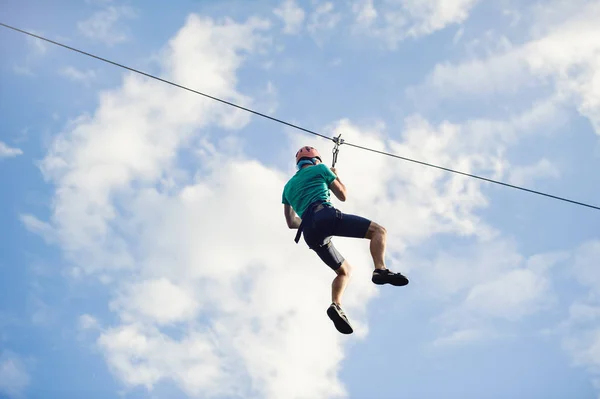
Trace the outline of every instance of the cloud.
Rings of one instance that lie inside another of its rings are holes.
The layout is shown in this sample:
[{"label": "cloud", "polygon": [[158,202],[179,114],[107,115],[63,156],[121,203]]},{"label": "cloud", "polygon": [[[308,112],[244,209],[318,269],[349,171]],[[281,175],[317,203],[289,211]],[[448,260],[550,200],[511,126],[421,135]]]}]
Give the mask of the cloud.
[{"label": "cloud", "polygon": [[444,347],[460,345],[465,344],[471,344],[477,341],[491,338],[484,331],[475,329],[466,329],[453,332],[448,336],[438,338],[433,341],[432,345],[436,347]]},{"label": "cloud", "polygon": [[[26,49],[28,50],[23,52],[23,59],[14,63],[11,70],[17,75],[29,77],[37,77],[35,70],[43,60],[44,61],[49,51],[51,51],[51,45],[40,39],[28,36],[25,37]],[[44,36],[44,33],[33,29],[27,30],[35,35]]]},{"label": "cloud", "polygon": [[[50,224],[68,262],[89,276],[95,276],[112,287],[110,308],[118,320],[109,326],[103,319],[97,342],[114,375],[128,387],[150,388],[169,380],[192,396],[237,394],[267,397],[337,397],[346,393],[337,373],[344,356],[344,341],[324,313],[330,301],[331,272],[306,246],[293,244],[294,231],[286,229],[279,198],[289,173],[264,166],[265,157],[252,158],[244,154],[234,131],[249,125],[250,116],[201,97],[127,74],[121,87],[102,93],[97,111],[74,120],[56,137],[42,164],[43,176],[56,187]],[[351,199],[341,207],[345,212],[361,214],[385,225],[390,237],[389,268],[409,272],[409,267],[400,262],[407,247],[421,244],[436,233],[476,237],[493,233],[474,213],[488,204],[479,182],[413,165],[398,166],[397,160],[345,147],[338,164]],[[249,54],[262,50],[269,43],[260,33],[270,27],[265,21],[252,19],[241,25],[229,20],[219,23],[192,15],[161,53],[164,76],[248,106],[254,101],[237,91],[237,72]],[[465,127],[446,122],[434,126],[420,116],[408,117],[400,142],[386,138],[385,126],[358,126],[347,120],[335,121],[325,128],[328,132],[343,130],[346,138],[371,147],[457,165],[467,171],[496,170],[494,140],[456,140]],[[343,302],[357,332],[351,339],[359,339],[367,335],[366,305],[379,291],[369,280],[372,267],[367,242],[339,239],[336,244],[357,270]],[[307,139],[296,134],[280,150],[292,155]],[[329,142],[310,139],[325,152]],[[80,323],[96,325],[85,318]]]},{"label": "cloud", "polygon": [[9,158],[24,154],[22,150],[18,148],[14,148],[10,147],[6,144],[4,142],[0,141],[0,159],[3,158]]},{"label": "cloud", "polygon": [[274,14],[280,18],[285,24],[283,32],[286,34],[296,34],[300,32],[305,17],[305,13],[303,9],[296,4],[295,0],[286,0],[281,3],[280,7],[274,10]]},{"label": "cloud", "polygon": [[309,21],[307,25],[307,30],[315,37],[320,31],[329,31],[335,28],[341,20],[341,14],[334,12],[335,7],[333,2],[326,2],[324,3],[319,3],[313,12],[309,15]]},{"label": "cloud", "polygon": [[214,338],[199,332],[194,332],[181,340],[175,340],[166,335],[160,333],[157,329],[133,325],[125,325],[110,330],[102,335],[98,342],[99,346],[106,351],[108,364],[126,384],[132,386],[140,385],[150,389],[163,377],[168,376],[175,381],[188,395],[197,397],[204,393],[209,396],[235,393],[235,389],[229,388],[236,385],[235,375],[228,375],[222,370],[225,366],[217,351],[217,347],[213,344]]},{"label": "cloud", "polygon": [[33,233],[35,233],[41,236],[48,242],[54,241],[54,231],[51,225],[47,223],[40,220],[34,216],[29,214],[23,214],[19,216],[21,221],[27,230]]},{"label": "cloud", "polygon": [[[51,225],[68,260],[85,273],[115,285],[111,307],[120,320],[109,327],[104,323],[97,342],[112,372],[128,387],[142,386],[149,389],[163,381],[173,381],[188,395],[203,396],[217,394],[257,392],[262,397],[332,397],[344,392],[336,374],[343,355],[341,339],[326,316],[332,272],[322,265],[307,270],[306,265],[315,262],[314,254],[292,243],[293,233],[286,228],[279,207],[254,194],[257,180],[266,196],[279,199],[285,176],[251,159],[239,157],[233,136],[223,143],[221,137],[248,124],[249,116],[205,99],[127,74],[122,87],[102,94],[100,104],[93,116],[83,115],[57,137],[43,163],[43,173],[56,187]],[[253,19],[242,25],[228,20],[219,25],[208,19],[192,15],[162,53],[164,74],[192,86],[208,87],[210,93],[248,106],[252,100],[236,90],[236,74],[246,54],[260,50],[267,43],[260,33],[269,27],[264,21]],[[348,302],[349,309],[363,307],[362,302],[376,291],[367,277]],[[189,174],[178,166],[178,154],[184,151],[199,168],[197,174]],[[224,131],[212,139],[210,133],[216,129]],[[86,318],[80,323],[96,325]],[[298,255],[289,260],[290,250]],[[306,291],[307,285],[319,293]],[[247,199],[239,203],[239,194]]]},{"label": "cloud", "polygon": [[417,37],[430,34],[434,32],[442,29],[451,24],[461,23],[467,19],[470,11],[479,0],[454,0],[450,1],[444,0],[429,0],[425,1],[417,0],[403,0],[401,2],[404,8],[415,22],[413,24],[407,32],[408,36]]},{"label": "cloud", "polygon": [[510,172],[509,183],[516,185],[526,185],[539,178],[558,178],[560,175],[558,168],[545,158],[532,165],[513,168]]},{"label": "cloud", "polygon": [[[30,49],[30,57],[41,57],[45,55],[50,47],[50,45],[40,39],[33,37],[27,36],[26,39],[28,46]],[[36,35],[40,36],[44,36],[44,33],[34,30],[30,30],[30,32]]]},{"label": "cloud", "polygon": [[373,0],[357,0],[352,5],[352,10],[356,17],[356,21],[357,21],[359,25],[364,25],[368,26],[371,25],[378,15],[376,8],[375,8]]},{"label": "cloud", "polygon": [[93,70],[89,70],[83,71],[76,68],[72,66],[68,66],[60,69],[60,74],[71,80],[82,83],[88,87],[92,81],[96,79],[96,72]]},{"label": "cloud", "polygon": [[58,316],[59,310],[56,308],[50,306],[40,298],[34,293],[31,296],[30,300],[32,309],[31,312],[31,321],[34,325],[39,326],[44,326],[48,327],[56,324],[59,318]]},{"label": "cloud", "polygon": [[[81,327],[98,332],[97,343],[113,373],[127,387],[153,387],[165,381],[174,383],[190,396],[230,395],[266,397],[342,397],[346,391],[338,376],[346,341],[334,330],[326,316],[332,273],[306,248],[291,241],[295,232],[286,228],[279,201],[283,185],[294,168],[284,171],[265,166],[265,157],[246,155],[236,130],[251,129],[249,115],[197,96],[128,73],[119,87],[101,94],[98,109],[73,121],[55,139],[42,165],[43,176],[56,187],[50,225],[69,263],[86,274],[111,285],[110,310],[117,316],[111,325],[88,314],[79,319]],[[389,268],[426,277],[432,282],[428,287],[448,307],[440,320],[457,314],[456,323],[443,323],[437,343],[445,345],[488,337],[487,318],[511,322],[544,309],[553,293],[546,272],[552,262],[543,257],[525,259],[511,242],[481,220],[477,212],[489,205],[482,182],[408,163],[344,146],[337,165],[352,198],[339,207],[345,212],[359,214],[384,224],[389,233]],[[323,128],[328,133],[343,131],[346,139],[374,148],[450,166],[466,172],[505,176],[505,150],[519,142],[519,134],[528,127],[543,125],[557,118],[557,105],[551,99],[507,120],[472,120],[460,125],[446,120],[435,124],[418,114],[405,119],[401,137],[390,139],[383,124],[362,127],[344,118]],[[256,100],[238,91],[238,74],[250,55],[263,50],[270,43],[262,34],[270,24],[254,18],[243,24],[191,16],[162,52],[160,68],[165,76],[249,107]],[[369,279],[372,264],[366,242],[338,239],[336,244],[357,270],[345,297],[345,307],[355,326],[358,340],[367,334],[366,305],[379,292]],[[434,235],[456,236],[469,241],[469,250],[408,262],[416,249]],[[295,132],[279,150],[290,155],[308,140]],[[331,23],[333,4],[319,5],[325,26]],[[24,218],[32,230],[45,231],[46,223]],[[312,137],[309,141],[326,152],[332,143]],[[519,287],[518,295],[508,298],[503,293]]]},{"label": "cloud", "polygon": [[399,43],[409,37],[416,38],[431,34],[453,24],[460,24],[467,19],[471,10],[479,0],[454,0],[450,1],[444,0],[390,0],[383,2],[376,7],[372,0],[355,0],[352,5],[352,11],[355,17],[357,33],[363,33],[383,41],[392,49],[396,49]]},{"label": "cloud", "polygon": [[255,100],[257,109],[264,110],[265,113],[273,115],[276,111],[278,106],[278,92],[277,88],[272,81],[268,81],[265,88],[260,91],[257,95],[257,99]]},{"label": "cloud", "polygon": [[[545,307],[550,295],[550,280],[546,277],[526,269],[514,269],[502,275],[499,279],[479,284],[471,289],[465,300],[465,305],[470,312],[482,315],[503,318],[513,321],[535,312],[541,307]],[[508,297],[506,292],[512,292]]]},{"label": "cloud", "polygon": [[559,16],[553,12],[551,17],[534,7],[531,40],[517,46],[507,42],[485,58],[473,58],[456,64],[446,63],[437,64],[423,85],[409,89],[409,93],[427,97],[428,101],[450,99],[454,102],[492,95],[515,96],[525,88],[536,89],[540,92],[549,87],[554,90],[553,96],[564,104],[574,104],[580,113],[589,119],[597,133],[600,134],[600,72],[600,57],[600,28],[596,22],[600,16],[600,7],[599,3],[582,1],[566,5],[562,2],[554,2],[561,11]]},{"label": "cloud", "polygon": [[9,351],[2,351],[0,357],[0,394],[6,395],[10,398],[18,398],[22,397],[25,391],[30,384],[31,379],[25,363],[21,357]]},{"label": "cloud", "polygon": [[127,41],[129,38],[123,27],[119,25],[119,21],[125,18],[132,18],[136,16],[136,12],[131,7],[123,6],[118,7],[109,5],[106,9],[96,12],[88,19],[78,22],[77,26],[80,32],[86,37],[92,40],[100,42],[110,46]]},{"label": "cloud", "polygon": [[566,264],[571,276],[575,278],[580,285],[588,289],[579,298],[575,298],[569,307],[567,317],[551,331],[562,339],[562,347],[570,356],[576,366],[585,368],[592,376],[595,387],[600,389],[600,300],[598,286],[600,279],[600,274],[597,267],[600,261],[600,240],[594,239],[583,243],[571,252]]},{"label": "cloud", "polygon": [[132,284],[127,284],[124,291],[111,304],[111,309],[116,310],[124,321],[132,321],[143,320],[147,318],[159,325],[194,320],[199,308],[199,304],[195,299],[191,290],[193,286],[186,290],[184,286],[175,284],[164,278],[151,279]]},{"label": "cloud", "polygon": [[510,335],[510,331],[520,327],[517,323],[532,315],[550,310],[557,302],[558,298],[553,287],[550,270],[567,259],[569,254],[560,252],[539,254],[526,258],[519,254],[514,243],[506,238],[497,237],[487,240],[480,240],[475,246],[456,246],[450,250],[445,250],[439,253],[434,261],[414,260],[424,275],[420,278],[430,280],[431,286],[427,291],[427,295],[445,304],[446,310],[432,319],[441,329],[442,335],[433,342],[433,346],[465,345],[478,341],[495,339]]},{"label": "cloud", "polygon": [[583,244],[579,247],[574,255],[572,265],[574,274],[579,283],[593,290],[593,292],[600,291],[598,287],[600,287],[600,272],[597,267],[600,256],[600,241],[596,240],[597,241],[590,241]]},{"label": "cloud", "polygon": [[96,329],[100,327],[99,321],[94,317],[88,314],[84,314],[79,317],[79,327],[82,329],[87,330],[92,329]]},{"label": "cloud", "polygon": [[[57,137],[42,166],[45,177],[71,187],[58,193],[59,206],[55,210],[57,224],[70,227],[63,231],[62,239],[68,242],[67,250],[76,260],[78,251],[96,253],[98,241],[103,242],[108,230],[109,223],[115,215],[115,209],[110,203],[111,193],[125,190],[133,179],[145,184],[162,178],[163,168],[171,169],[179,147],[188,144],[196,128],[201,128],[210,123],[226,128],[238,128],[249,122],[248,114],[234,111],[215,102],[131,75],[126,75],[123,88],[103,95],[101,105],[94,118],[84,115],[68,127],[73,130]],[[235,81],[234,73],[242,61],[242,56],[225,47],[211,45],[211,40],[223,39],[234,43],[240,53],[251,50],[258,44],[257,40],[241,40],[242,36],[265,27],[261,21],[252,21],[244,28],[231,23],[222,27],[193,16],[165,52],[165,67],[170,78],[193,87],[206,87],[206,91],[248,106],[248,99],[236,91],[232,85]],[[132,267],[134,261],[125,249],[125,242],[118,239],[105,244],[113,246],[111,265],[115,269]],[[85,269],[92,271],[103,266],[91,262]],[[87,216],[79,223],[74,222],[82,214]],[[167,97],[172,99],[166,103],[162,100]]]}]

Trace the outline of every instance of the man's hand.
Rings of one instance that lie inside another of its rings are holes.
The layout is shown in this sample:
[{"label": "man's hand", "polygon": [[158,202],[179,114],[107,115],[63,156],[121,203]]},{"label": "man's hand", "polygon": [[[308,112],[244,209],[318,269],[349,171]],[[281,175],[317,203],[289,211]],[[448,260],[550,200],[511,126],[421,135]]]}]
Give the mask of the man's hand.
[{"label": "man's hand", "polygon": [[337,177],[337,173],[336,168],[332,167],[330,169]]}]

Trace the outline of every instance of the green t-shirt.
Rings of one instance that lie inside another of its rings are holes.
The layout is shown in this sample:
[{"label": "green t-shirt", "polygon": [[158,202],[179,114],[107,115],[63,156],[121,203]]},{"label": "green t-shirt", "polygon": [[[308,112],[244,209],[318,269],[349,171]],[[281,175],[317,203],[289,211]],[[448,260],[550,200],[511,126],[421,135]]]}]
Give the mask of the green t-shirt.
[{"label": "green t-shirt", "polygon": [[336,179],[336,175],[324,164],[318,164],[318,165],[306,167],[297,171],[295,175],[287,182],[283,190],[282,199],[283,204],[291,205],[295,212],[302,218],[302,216],[310,204],[318,200],[325,202],[330,202],[330,194],[329,185]]}]

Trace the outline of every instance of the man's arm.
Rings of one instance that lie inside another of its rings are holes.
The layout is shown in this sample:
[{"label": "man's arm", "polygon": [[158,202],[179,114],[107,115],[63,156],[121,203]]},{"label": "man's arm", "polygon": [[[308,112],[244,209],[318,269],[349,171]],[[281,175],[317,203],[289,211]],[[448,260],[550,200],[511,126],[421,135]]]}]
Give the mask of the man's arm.
[{"label": "man's arm", "polygon": [[302,220],[295,213],[293,209],[290,205],[286,204],[284,204],[284,213],[287,224],[290,229],[298,229]]},{"label": "man's arm", "polygon": [[332,172],[336,175],[336,179],[333,181],[329,187],[334,194],[339,200],[343,202],[346,200],[347,194],[346,188],[337,175],[336,170],[335,168],[330,168]]}]

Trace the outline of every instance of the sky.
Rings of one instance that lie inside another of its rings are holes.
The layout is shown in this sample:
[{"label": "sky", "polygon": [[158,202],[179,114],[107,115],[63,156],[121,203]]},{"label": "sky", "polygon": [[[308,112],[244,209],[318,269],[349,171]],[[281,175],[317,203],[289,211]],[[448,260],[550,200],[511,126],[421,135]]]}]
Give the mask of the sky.
[{"label": "sky", "polygon": [[[369,280],[373,266],[367,240],[337,238],[333,241],[355,270],[341,303],[356,331],[351,335],[340,335],[326,316],[333,274],[286,225],[281,202],[282,187],[294,173],[294,154],[301,145],[315,146],[331,166],[333,142],[0,26],[0,184],[0,397],[15,398],[528,398],[600,398],[600,212],[592,209],[342,144],[335,168],[348,190],[347,202],[332,201],[342,212],[362,215],[383,225],[388,233],[386,266],[409,277],[407,287],[376,286]],[[46,2],[2,0],[0,21],[331,137],[340,134],[349,143],[599,206],[600,188],[600,2],[569,0],[484,2],[476,0],[216,1],[183,0],[179,2],[96,0]]]}]

